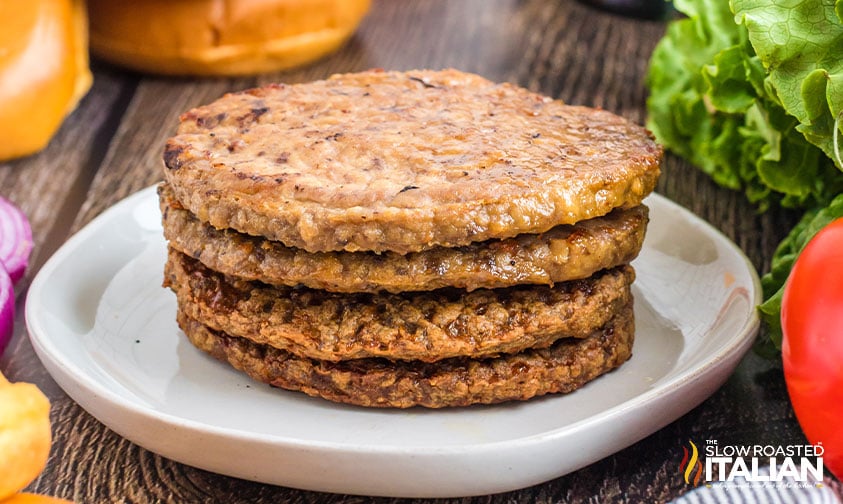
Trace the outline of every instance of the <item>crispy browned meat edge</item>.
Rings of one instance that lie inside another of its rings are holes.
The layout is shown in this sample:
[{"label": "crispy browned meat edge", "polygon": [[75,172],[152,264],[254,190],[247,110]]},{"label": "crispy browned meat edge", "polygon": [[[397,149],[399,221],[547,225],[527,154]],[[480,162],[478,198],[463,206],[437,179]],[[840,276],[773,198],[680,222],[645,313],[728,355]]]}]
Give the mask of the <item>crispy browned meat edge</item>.
[{"label": "crispy browned meat edge", "polygon": [[279,286],[303,286],[335,292],[403,292],[455,287],[470,290],[481,288],[500,288],[526,284],[550,284],[585,278],[600,270],[628,263],[636,258],[643,244],[648,217],[647,207],[642,205],[571,225],[559,226],[545,233],[525,235],[503,240],[490,240],[457,248],[437,247],[416,253],[328,252],[311,253],[258,237],[242,234],[230,229],[219,229],[200,221],[177,202],[168,184],[162,184],[159,189],[164,234],[172,247],[200,261],[213,270],[229,275]]},{"label": "crispy browned meat edge", "polygon": [[584,337],[605,324],[629,303],[634,272],[630,265],[603,271],[586,279],[560,283],[553,286],[521,286],[504,289],[484,289],[468,292],[458,289],[392,294],[358,294],[330,293],[320,290],[271,287],[257,282],[247,282],[217,274],[189,256],[171,250],[165,273],[165,285],[175,290],[181,311],[214,329],[286,350],[301,356],[333,361],[373,357],[430,362],[456,356],[480,356],[519,352],[526,348],[548,346],[561,337]]},{"label": "crispy browned meat edge", "polygon": [[284,351],[212,330],[180,312],[178,318],[179,324],[193,345],[261,382],[336,402],[369,407],[406,408],[417,406],[437,408],[520,401],[547,394],[572,392],[597,377],[619,366],[631,356],[634,332],[632,303],[603,328],[583,339],[564,339],[547,349],[531,350],[499,358],[479,359],[457,358],[431,364],[416,362],[395,362],[384,359],[366,359],[336,363],[300,358]]}]

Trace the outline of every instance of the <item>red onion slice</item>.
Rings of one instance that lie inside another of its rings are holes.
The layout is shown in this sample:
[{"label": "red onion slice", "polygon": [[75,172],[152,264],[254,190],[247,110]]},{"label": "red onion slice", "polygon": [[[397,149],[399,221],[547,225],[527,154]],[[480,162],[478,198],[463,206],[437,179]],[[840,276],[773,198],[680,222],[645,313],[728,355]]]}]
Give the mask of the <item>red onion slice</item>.
[{"label": "red onion slice", "polygon": [[33,245],[30,225],[26,217],[20,209],[6,199],[0,197],[0,260],[14,285],[24,275]]},{"label": "red onion slice", "polygon": [[1,263],[0,265],[0,355],[1,357],[10,340],[12,335],[13,326],[15,311],[15,300],[12,280]]}]

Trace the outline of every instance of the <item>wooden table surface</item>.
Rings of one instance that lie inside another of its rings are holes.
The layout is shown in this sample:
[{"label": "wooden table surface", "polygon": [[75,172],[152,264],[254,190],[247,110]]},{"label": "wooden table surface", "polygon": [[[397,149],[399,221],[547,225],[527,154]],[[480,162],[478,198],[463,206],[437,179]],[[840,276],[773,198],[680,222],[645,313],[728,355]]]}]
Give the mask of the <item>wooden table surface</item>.
[{"label": "wooden table surface", "polygon": [[[0,361],[0,368],[11,380],[36,382],[51,399],[54,440],[48,466],[27,490],[88,503],[111,502],[366,502],[369,498],[303,491],[246,481],[211,473],[167,460],[120,437],[84,411],[54,383],[34,353],[25,330],[22,315],[26,288],[43,263],[76,231],[115,202],[162,179],[162,144],[175,128],[179,113],[231,91],[277,81],[292,83],[323,78],[333,73],[376,68],[397,69],[456,67],[498,81],[510,81],[571,103],[602,107],[641,123],[645,120],[645,74],[652,49],[664,32],[665,23],[620,17],[568,0],[379,0],[351,41],[337,53],[309,66],[282,73],[235,79],[176,79],[139,75],[94,61],[95,85],[43,153],[0,165],[0,192],[27,212],[33,227],[35,247],[30,269],[18,293],[16,327],[14,341]],[[785,444],[805,442],[787,400],[780,362],[765,360],[750,352],[724,386],[693,411],[641,441],[579,471],[530,488],[499,495],[453,500],[463,502],[665,502],[689,491],[678,469],[688,439],[714,439],[735,444]],[[679,159],[668,154],[657,191],[707,220],[739,245],[759,271],[766,271],[775,247],[795,221],[795,215],[775,210],[759,216],[741,195],[715,186],[708,178]]]}]

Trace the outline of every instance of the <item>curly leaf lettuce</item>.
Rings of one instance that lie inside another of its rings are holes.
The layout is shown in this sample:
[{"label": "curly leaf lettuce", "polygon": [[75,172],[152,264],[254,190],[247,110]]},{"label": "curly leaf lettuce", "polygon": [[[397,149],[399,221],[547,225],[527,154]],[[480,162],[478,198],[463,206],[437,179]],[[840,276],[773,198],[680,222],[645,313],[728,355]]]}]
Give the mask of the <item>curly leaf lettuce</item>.
[{"label": "curly leaf lettuce", "polygon": [[778,319],[782,286],[798,253],[811,236],[834,217],[843,214],[843,168],[834,147],[843,128],[843,0],[731,0],[731,4],[712,0],[676,0],[674,7],[688,17],[670,23],[665,36],[654,50],[647,78],[649,92],[647,125],[666,148],[689,160],[723,186],[743,191],[761,212],[773,204],[808,210],[804,218],[775,252],[772,268],[763,280],[767,301],[759,308],[768,322],[772,348],[780,346],[781,334]]},{"label": "curly leaf lettuce", "polygon": [[720,51],[739,42],[740,33],[731,13],[721,0],[675,0],[676,9],[688,15],[688,19],[672,22],[667,28],[667,33],[653,52],[647,80],[651,92],[648,101],[648,127],[663,145],[691,162],[713,177],[719,184],[735,189],[741,188],[741,178],[731,165],[740,152],[724,152],[719,146],[734,145],[740,123],[738,119],[724,114],[712,114],[704,99],[707,85],[701,71]]},{"label": "curly leaf lettuce", "polygon": [[730,0],[736,22],[746,27],[751,44],[767,71],[772,85],[785,111],[799,121],[797,129],[812,144],[820,148],[828,158],[838,162],[834,153],[835,118],[843,111],[843,14],[843,0],[832,1],[808,0]]},{"label": "curly leaf lettuce", "polygon": [[[843,178],[832,162],[834,120],[833,111],[843,99],[843,36],[843,25],[830,4],[821,0],[790,0],[794,7],[777,7],[768,0],[732,0],[736,8],[744,9],[736,16],[724,2],[707,0],[678,0],[674,6],[688,18],[672,22],[652,55],[647,81],[650,90],[647,125],[665,147],[693,163],[723,186],[744,191],[749,199],[763,211],[771,204],[803,208],[826,204],[843,190]],[[775,48],[782,41],[800,40],[799,47],[784,49]],[[756,44],[762,44],[766,50],[758,54]],[[747,21],[751,28],[735,21]]]}]

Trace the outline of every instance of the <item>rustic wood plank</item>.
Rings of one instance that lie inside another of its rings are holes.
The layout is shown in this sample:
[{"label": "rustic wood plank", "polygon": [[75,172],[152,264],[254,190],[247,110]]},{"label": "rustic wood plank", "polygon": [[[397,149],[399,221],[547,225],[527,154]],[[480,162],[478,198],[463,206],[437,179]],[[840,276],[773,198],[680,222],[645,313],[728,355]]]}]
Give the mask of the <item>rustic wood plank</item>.
[{"label": "rustic wood plank", "polygon": [[[116,201],[161,179],[161,151],[181,112],[231,91],[269,82],[303,82],[336,73],[378,67],[397,69],[454,67],[481,74],[493,80],[513,82],[572,103],[603,107],[643,124],[646,114],[644,81],[649,55],[664,30],[663,22],[634,20],[604,13],[571,0],[379,0],[355,37],[343,49],[315,64],[287,72],[237,79],[175,79],[144,76],[132,87],[134,76],[106,67],[98,69],[95,88],[47,151],[35,158],[0,166],[0,188],[30,212],[39,246],[37,265],[73,230],[77,230]],[[46,388],[53,403],[54,443],[50,464],[29,490],[86,502],[310,502],[429,502],[424,500],[373,499],[301,491],[229,478],[176,463],[137,447],[103,426],[62,393],[44,373],[21,334],[11,352],[0,363],[14,378],[34,381]],[[435,502],[666,502],[688,490],[678,473],[682,442],[689,439],[715,438],[736,443],[767,442],[801,442],[802,438],[788,404],[779,364],[749,355],[722,389],[686,416],[636,444],[575,473],[538,486],[498,496],[441,500]],[[657,190],[706,219],[739,244],[757,268],[767,268],[774,248],[794,220],[795,214],[776,210],[760,216],[739,194],[718,187],[703,174],[677,158],[669,155]],[[123,114],[119,123],[109,120],[117,113]],[[41,198],[55,199],[45,206]]]}]

